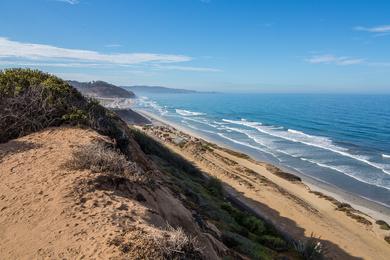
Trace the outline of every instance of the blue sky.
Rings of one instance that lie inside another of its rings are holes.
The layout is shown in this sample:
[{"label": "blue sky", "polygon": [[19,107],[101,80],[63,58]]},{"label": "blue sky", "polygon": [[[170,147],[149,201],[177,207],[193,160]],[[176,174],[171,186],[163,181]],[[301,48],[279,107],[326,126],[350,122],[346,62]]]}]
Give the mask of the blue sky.
[{"label": "blue sky", "polygon": [[338,92],[361,93],[390,93],[390,1],[336,0],[309,1],[265,0],[140,0],[136,1],[114,0],[0,0],[0,68],[15,67],[33,67],[56,74],[64,78],[86,81],[93,80],[103,80],[120,85],[146,84],[202,90],[274,92]]}]

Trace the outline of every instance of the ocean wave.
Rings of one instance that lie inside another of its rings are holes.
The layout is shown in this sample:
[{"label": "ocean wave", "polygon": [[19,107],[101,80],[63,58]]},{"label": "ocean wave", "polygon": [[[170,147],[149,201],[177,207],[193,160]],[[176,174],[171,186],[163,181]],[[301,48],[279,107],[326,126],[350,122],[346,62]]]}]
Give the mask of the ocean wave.
[{"label": "ocean wave", "polygon": [[192,129],[204,132],[214,134],[218,134],[215,132],[204,129],[199,128],[194,126],[191,124],[187,122],[185,121],[187,120],[183,120],[180,122],[184,123],[187,127],[193,128]]},{"label": "ocean wave", "polygon": [[175,112],[183,116],[195,116],[206,115],[203,113],[199,112],[195,112],[187,110],[179,109],[174,110],[177,111]]},{"label": "ocean wave", "polygon": [[227,136],[222,133],[218,133],[216,134],[223,138],[224,138],[234,143],[238,144],[254,149],[271,155],[277,159],[279,162],[280,160],[276,155],[271,152],[256,146],[252,145],[248,143],[239,141],[234,139]]},{"label": "ocean wave", "polygon": [[267,144],[261,139],[251,134],[251,131],[237,128],[231,127],[224,127],[225,130],[230,132],[231,131],[239,132],[240,133],[245,134],[248,138],[252,140],[256,143],[273,151],[268,151],[268,153],[273,155],[274,157],[278,157],[275,153],[271,152],[274,151],[290,156],[295,158],[299,158],[300,156],[295,155],[282,150],[277,149],[269,144]]},{"label": "ocean wave", "polygon": [[219,125],[224,126],[222,125],[227,125],[228,123],[223,122],[213,121],[213,123]]},{"label": "ocean wave", "polygon": [[353,170],[347,170],[350,168],[343,166],[334,166],[323,163],[305,158],[299,158],[303,161],[306,161],[321,167],[331,169],[335,171],[339,172],[352,178],[361,182],[379,187],[389,190],[390,190],[390,187],[385,186],[377,183],[378,182],[369,181],[366,179],[361,178],[356,176],[357,175],[352,174]]},{"label": "ocean wave", "polygon": [[217,125],[212,124],[208,121],[204,119],[200,119],[189,117],[184,117],[186,121],[187,120],[188,120],[196,122],[202,124],[207,125],[214,128],[217,128]]},{"label": "ocean wave", "polygon": [[259,144],[265,147],[269,148],[271,147],[269,147],[258,138],[253,135],[251,135],[250,131],[242,129],[231,127],[225,127],[222,129],[225,129],[241,133],[245,135],[252,140],[258,144]]},{"label": "ocean wave", "polygon": [[388,159],[390,159],[390,155],[384,154],[382,154],[382,157]]},{"label": "ocean wave", "polygon": [[157,102],[150,99],[147,97],[143,96],[139,98],[138,98],[136,102],[137,102],[137,105],[143,107],[147,108],[151,108],[160,113],[160,115],[166,115],[168,112],[164,107],[160,106]]},{"label": "ocean wave", "polygon": [[315,147],[333,152],[341,155],[345,157],[348,157],[366,164],[371,166],[385,173],[390,175],[390,171],[384,168],[384,165],[372,162],[365,156],[352,154],[347,152],[348,150],[342,147],[333,144],[332,140],[326,137],[310,135],[297,130],[289,129],[286,131],[282,130],[278,130],[271,127],[265,126],[258,122],[251,122],[244,120],[236,121],[238,120],[231,120],[223,119],[223,121],[228,122],[233,124],[242,125],[253,128],[262,133],[293,142],[300,143],[310,146]]}]

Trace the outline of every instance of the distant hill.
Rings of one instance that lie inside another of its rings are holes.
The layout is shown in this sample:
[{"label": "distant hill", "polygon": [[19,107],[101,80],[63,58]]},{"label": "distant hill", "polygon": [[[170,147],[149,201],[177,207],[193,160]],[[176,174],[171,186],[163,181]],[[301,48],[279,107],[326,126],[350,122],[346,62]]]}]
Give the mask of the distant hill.
[{"label": "distant hill", "polygon": [[211,92],[202,92],[191,90],[182,89],[170,88],[159,86],[144,86],[141,85],[137,86],[122,86],[122,87],[135,93],[157,93],[176,94],[180,94],[199,93],[213,93]]},{"label": "distant hill", "polygon": [[73,81],[68,81],[68,83],[77,89],[83,94],[87,96],[106,98],[134,98],[135,94],[134,93],[130,91],[106,82],[102,81],[83,82]]}]

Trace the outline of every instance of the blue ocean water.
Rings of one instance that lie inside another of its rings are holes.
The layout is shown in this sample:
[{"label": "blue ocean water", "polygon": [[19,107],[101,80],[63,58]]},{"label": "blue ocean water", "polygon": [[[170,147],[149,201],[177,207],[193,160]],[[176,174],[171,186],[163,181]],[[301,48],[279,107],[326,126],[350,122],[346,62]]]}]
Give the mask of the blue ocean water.
[{"label": "blue ocean water", "polygon": [[139,93],[136,108],[142,109],[205,135],[212,139],[248,153],[256,158],[270,162],[315,180],[332,185],[346,191],[390,207],[390,95],[328,95],[304,94],[149,94]]}]

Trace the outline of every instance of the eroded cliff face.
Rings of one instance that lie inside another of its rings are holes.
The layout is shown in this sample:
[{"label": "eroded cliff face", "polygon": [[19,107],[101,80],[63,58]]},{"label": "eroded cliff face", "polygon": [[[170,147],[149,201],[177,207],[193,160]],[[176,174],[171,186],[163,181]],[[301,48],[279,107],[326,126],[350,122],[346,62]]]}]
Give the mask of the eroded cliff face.
[{"label": "eroded cliff face", "polygon": [[51,128],[0,144],[0,258],[5,259],[62,258],[71,258],[79,257],[108,259],[115,258],[145,259],[150,258],[173,258],[180,259],[184,257],[204,259],[218,259],[227,253],[228,249],[215,237],[200,228],[193,215],[165,184],[165,178],[139,148],[137,143],[133,140],[128,144],[132,155],[131,163],[136,165],[134,175],[119,175],[97,170],[73,168],[69,164],[74,158],[76,150],[93,143],[103,143],[109,146],[115,147],[114,141],[91,130],[63,127]]}]

